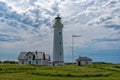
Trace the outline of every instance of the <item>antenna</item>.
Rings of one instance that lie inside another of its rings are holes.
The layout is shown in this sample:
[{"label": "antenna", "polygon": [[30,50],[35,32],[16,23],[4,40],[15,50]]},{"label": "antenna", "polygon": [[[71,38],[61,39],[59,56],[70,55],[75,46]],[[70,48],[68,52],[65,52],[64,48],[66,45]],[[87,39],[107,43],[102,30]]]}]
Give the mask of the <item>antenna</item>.
[{"label": "antenna", "polygon": [[57,14],[57,17],[59,17],[59,14]]},{"label": "antenna", "polygon": [[60,17],[60,13],[57,13],[57,17]]}]

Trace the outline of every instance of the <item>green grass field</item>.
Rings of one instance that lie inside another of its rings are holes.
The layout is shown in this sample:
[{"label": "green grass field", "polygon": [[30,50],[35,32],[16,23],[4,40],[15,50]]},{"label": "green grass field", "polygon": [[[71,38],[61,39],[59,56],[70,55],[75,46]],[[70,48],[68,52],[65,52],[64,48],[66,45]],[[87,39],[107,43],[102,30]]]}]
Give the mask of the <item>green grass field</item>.
[{"label": "green grass field", "polygon": [[43,66],[27,65],[10,64],[0,64],[0,80],[120,80],[120,64],[95,64],[84,66],[69,65],[61,66]]}]

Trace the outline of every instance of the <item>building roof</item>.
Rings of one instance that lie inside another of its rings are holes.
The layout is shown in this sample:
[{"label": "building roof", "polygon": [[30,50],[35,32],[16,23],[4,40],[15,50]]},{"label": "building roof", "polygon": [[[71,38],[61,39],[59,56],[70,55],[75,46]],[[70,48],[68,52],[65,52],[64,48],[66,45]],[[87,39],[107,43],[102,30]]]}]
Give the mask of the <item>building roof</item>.
[{"label": "building roof", "polygon": [[20,52],[19,57],[18,55],[18,59],[27,59],[27,56],[29,53],[33,55],[34,57],[34,59],[39,59],[42,60],[40,59],[44,60],[42,59],[49,60],[50,60],[50,56],[49,55],[44,53],[45,52]]},{"label": "building roof", "polygon": [[92,59],[87,57],[79,57],[79,58],[75,60],[77,61],[92,61]]}]

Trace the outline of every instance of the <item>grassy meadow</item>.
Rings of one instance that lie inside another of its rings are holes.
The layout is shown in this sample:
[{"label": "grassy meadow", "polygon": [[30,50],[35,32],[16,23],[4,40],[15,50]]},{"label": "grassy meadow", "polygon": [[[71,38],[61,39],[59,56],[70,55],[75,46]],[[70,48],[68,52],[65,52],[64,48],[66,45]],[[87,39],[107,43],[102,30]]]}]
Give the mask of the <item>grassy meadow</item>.
[{"label": "grassy meadow", "polygon": [[95,64],[84,66],[69,65],[61,66],[43,66],[27,65],[10,64],[0,64],[0,80],[120,80],[120,64]]}]

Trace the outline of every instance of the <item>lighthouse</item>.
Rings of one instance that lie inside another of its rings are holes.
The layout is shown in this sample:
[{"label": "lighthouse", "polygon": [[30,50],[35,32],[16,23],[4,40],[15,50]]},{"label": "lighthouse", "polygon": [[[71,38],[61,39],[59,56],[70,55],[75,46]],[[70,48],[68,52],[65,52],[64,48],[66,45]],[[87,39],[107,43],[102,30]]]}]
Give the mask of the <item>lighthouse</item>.
[{"label": "lighthouse", "polygon": [[62,31],[63,25],[61,21],[61,16],[60,18],[58,14],[56,18],[55,17],[55,22],[53,26],[54,30],[54,34],[53,43],[53,65],[57,66],[61,66],[64,65],[64,57],[63,44],[63,35]]}]

